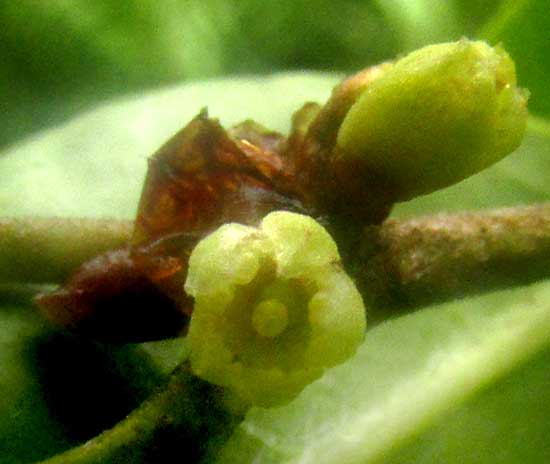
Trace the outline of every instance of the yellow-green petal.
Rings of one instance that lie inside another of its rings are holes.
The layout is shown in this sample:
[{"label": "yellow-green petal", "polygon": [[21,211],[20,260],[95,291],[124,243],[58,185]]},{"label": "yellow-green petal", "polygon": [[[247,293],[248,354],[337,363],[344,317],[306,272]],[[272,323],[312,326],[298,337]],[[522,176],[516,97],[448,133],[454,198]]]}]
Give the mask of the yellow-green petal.
[{"label": "yellow-green petal", "polygon": [[311,218],[290,212],[276,212],[266,216],[258,228],[227,223],[199,243],[190,257],[186,291],[196,300],[188,335],[191,367],[194,373],[205,380],[224,387],[244,405],[273,406],[289,401],[308,384],[322,375],[325,369],[340,363],[351,357],[363,339],[366,325],[366,314],[362,299],[354,284],[342,268],[336,245],[324,228]]}]

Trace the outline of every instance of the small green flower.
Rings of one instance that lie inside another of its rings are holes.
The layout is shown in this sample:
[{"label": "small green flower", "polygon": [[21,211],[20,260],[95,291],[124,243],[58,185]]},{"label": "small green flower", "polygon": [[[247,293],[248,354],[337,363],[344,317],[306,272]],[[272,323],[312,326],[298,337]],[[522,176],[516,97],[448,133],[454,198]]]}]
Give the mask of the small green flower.
[{"label": "small green flower", "polygon": [[379,77],[370,83],[348,112],[339,130],[337,138],[337,156],[363,160],[370,170],[396,189],[395,200],[405,200],[455,183],[495,163],[518,147],[524,134],[527,116],[527,92],[517,88],[514,62],[500,46],[493,48],[483,42],[463,40],[456,42],[428,46],[411,53],[385,69]]},{"label": "small green flower", "polygon": [[188,334],[191,366],[196,375],[208,381],[225,387],[247,405],[272,406],[289,401],[309,383],[322,375],[324,369],[343,362],[352,355],[363,339],[366,326],[365,310],[362,299],[354,284],[342,268],[336,245],[326,230],[310,217],[288,212],[274,212],[265,217],[258,228],[235,224],[224,225],[200,242],[191,254],[185,290],[195,298],[195,305]]}]

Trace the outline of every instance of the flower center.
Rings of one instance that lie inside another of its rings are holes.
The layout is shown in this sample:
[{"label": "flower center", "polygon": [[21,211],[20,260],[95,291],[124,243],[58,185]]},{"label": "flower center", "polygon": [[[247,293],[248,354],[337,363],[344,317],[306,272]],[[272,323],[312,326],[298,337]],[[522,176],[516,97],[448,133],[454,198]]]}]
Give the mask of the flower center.
[{"label": "flower center", "polygon": [[258,334],[264,337],[272,338],[281,334],[286,328],[288,324],[288,309],[284,303],[277,299],[266,299],[257,304],[254,309],[252,315],[252,326]]}]

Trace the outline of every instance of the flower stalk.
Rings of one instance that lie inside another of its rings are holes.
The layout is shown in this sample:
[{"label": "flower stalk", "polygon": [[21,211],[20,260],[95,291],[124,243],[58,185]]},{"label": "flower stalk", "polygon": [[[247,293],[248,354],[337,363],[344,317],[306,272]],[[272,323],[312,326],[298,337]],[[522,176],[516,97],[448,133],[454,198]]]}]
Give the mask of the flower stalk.
[{"label": "flower stalk", "polygon": [[[188,363],[183,363],[171,375],[167,382],[147,400],[116,425],[81,445],[43,461],[42,464],[99,464],[107,462],[141,463],[146,462],[166,462],[173,460],[175,449],[184,460],[196,461],[208,452],[205,442],[205,437],[215,435],[221,438],[227,436],[240,420],[226,411],[219,395],[215,388],[192,375]],[[152,446],[151,442],[162,442],[164,447]]]}]

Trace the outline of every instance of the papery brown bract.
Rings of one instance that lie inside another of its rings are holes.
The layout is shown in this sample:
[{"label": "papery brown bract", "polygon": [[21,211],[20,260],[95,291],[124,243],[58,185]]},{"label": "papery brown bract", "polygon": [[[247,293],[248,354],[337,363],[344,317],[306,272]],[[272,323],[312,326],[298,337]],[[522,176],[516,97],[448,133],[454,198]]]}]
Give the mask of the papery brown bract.
[{"label": "papery brown bract", "polygon": [[[124,343],[167,338],[179,335],[187,322],[187,317],[181,310],[182,301],[174,300],[160,289],[149,277],[136,266],[129,249],[109,251],[90,260],[77,269],[64,285],[51,293],[39,295],[36,299],[38,305],[49,320],[83,335],[109,342]],[[187,301],[187,305],[191,305],[190,299],[182,295]]]},{"label": "papery brown bract", "polygon": [[337,135],[341,125],[349,110],[366,89],[392,66],[389,61],[365,69],[347,78],[334,88],[331,97],[323,107],[309,102],[294,114],[292,130],[288,140],[285,156],[293,166],[294,184],[301,200],[315,216],[327,216],[333,222],[340,217],[347,222],[362,225],[379,224],[388,216],[393,204],[391,193],[394,188],[388,180],[382,178],[376,173],[364,168],[361,164],[348,159],[343,161],[335,155]]},{"label": "papery brown bract", "polygon": [[158,150],[151,158],[139,205],[132,242],[127,248],[108,252],[84,263],[60,289],[38,297],[36,301],[48,318],[59,324],[98,339],[118,342],[141,341],[169,337],[183,332],[192,309],[192,301],[183,291],[189,255],[198,241],[224,223],[233,222],[256,224],[269,212],[280,209],[303,212],[303,205],[290,191],[293,176],[288,163],[278,153],[285,141],[284,137],[275,132],[271,132],[250,121],[240,124],[227,133],[217,121],[208,118],[206,112],[202,112]]},{"label": "papery brown bract", "polygon": [[138,209],[133,240],[134,245],[149,242],[171,234],[186,232],[204,236],[226,222],[237,222],[247,224],[257,223],[268,212],[278,209],[302,210],[298,201],[286,197],[277,187],[292,175],[287,170],[284,160],[275,151],[281,144],[283,137],[275,132],[261,132],[260,127],[252,123],[244,123],[231,130],[231,137],[217,121],[208,118],[206,112],[202,112],[162,147],[149,161],[149,167]]},{"label": "papery brown bract", "polygon": [[[290,194],[285,194],[285,186],[291,185],[292,175],[287,162],[278,154],[286,139],[277,132],[270,131],[251,121],[244,122],[227,131],[215,120],[209,118],[204,110],[154,154],[149,163],[149,167],[138,209],[133,239],[132,254],[136,267],[175,301],[180,301],[182,310],[190,315],[191,308],[182,289],[186,278],[188,258],[197,241],[227,222],[236,222],[246,224],[256,224],[269,212],[282,209],[303,212],[302,204]],[[165,269],[166,262],[175,260],[179,263],[179,269],[169,266]]]}]

